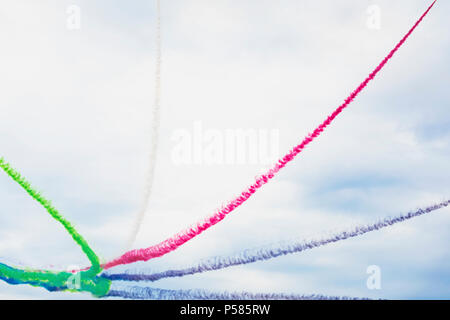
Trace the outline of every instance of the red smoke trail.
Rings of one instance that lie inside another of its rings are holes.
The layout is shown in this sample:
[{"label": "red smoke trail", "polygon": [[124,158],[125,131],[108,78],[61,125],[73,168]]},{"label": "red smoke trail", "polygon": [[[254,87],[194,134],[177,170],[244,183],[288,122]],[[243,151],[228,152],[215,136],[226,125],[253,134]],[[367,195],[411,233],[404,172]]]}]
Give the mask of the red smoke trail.
[{"label": "red smoke trail", "polygon": [[124,264],[128,264],[139,261],[146,261],[150,259],[162,256],[177,249],[177,248],[219,222],[224,219],[227,215],[251,197],[256,191],[273,178],[276,173],[290,162],[311,142],[320,135],[323,130],[346,108],[377,74],[394,54],[402,45],[420,23],[436,2],[435,0],[428,8],[414,25],[392,50],[372,72],[345,100],[332,114],[300,143],[281,159],[266,173],[257,178],[255,182],[238,196],[233,200],[219,210],[213,215],[198,223],[192,227],[175,235],[168,239],[156,245],[146,248],[129,251],[118,258],[107,263],[101,266],[105,269]]}]

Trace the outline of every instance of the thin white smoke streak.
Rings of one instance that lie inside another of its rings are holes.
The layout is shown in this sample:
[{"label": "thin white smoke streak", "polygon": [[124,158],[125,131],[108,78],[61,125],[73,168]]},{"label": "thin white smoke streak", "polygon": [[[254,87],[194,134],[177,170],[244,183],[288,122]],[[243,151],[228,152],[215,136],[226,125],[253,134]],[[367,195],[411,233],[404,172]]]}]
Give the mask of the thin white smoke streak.
[{"label": "thin white smoke streak", "polygon": [[160,0],[156,0],[156,55],[155,78],[155,97],[152,112],[152,122],[150,132],[150,138],[151,144],[149,154],[148,153],[149,164],[146,175],[143,195],[140,207],[133,225],[132,230],[128,239],[125,251],[128,251],[133,245],[136,239],[148,209],[153,185],[157,158],[160,120],[161,82],[161,35],[161,13]]}]

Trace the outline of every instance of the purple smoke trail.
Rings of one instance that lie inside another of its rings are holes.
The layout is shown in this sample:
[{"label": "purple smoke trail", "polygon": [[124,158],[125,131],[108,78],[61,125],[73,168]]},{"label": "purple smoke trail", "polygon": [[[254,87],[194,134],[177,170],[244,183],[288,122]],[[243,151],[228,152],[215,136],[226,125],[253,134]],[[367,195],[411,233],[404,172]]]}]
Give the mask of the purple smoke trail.
[{"label": "purple smoke trail", "polygon": [[112,290],[104,297],[121,297],[126,299],[143,300],[369,300],[369,298],[359,298],[343,296],[329,296],[318,294],[305,295],[297,294],[271,293],[229,292],[210,292],[202,289],[180,290],[171,290],[147,287],[131,286],[133,287],[127,287],[121,290]]},{"label": "purple smoke trail", "polygon": [[112,280],[135,281],[156,281],[163,278],[180,277],[208,271],[221,269],[233,266],[247,264],[270,259],[289,254],[296,253],[315,248],[368,233],[374,231],[423,215],[450,205],[450,199],[440,203],[405,214],[390,218],[386,218],[373,224],[358,226],[351,230],[338,233],[326,238],[316,240],[297,242],[289,244],[279,244],[273,247],[247,250],[233,256],[225,257],[214,257],[209,259],[194,266],[183,269],[173,270],[150,274],[131,274],[129,271],[121,274],[110,274],[106,273],[101,276]]}]

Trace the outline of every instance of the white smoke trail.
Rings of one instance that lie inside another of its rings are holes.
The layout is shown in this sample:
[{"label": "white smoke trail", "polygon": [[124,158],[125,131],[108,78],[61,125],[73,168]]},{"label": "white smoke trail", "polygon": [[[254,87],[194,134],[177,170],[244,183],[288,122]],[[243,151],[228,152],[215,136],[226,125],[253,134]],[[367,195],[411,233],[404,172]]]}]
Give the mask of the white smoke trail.
[{"label": "white smoke trail", "polygon": [[136,239],[148,208],[152,191],[157,157],[160,120],[161,83],[161,13],[160,0],[156,0],[156,58],[155,81],[155,97],[152,112],[152,121],[150,133],[151,144],[148,156],[149,161],[149,165],[147,170],[143,195],[140,207],[135,220],[129,237],[126,246],[125,251],[130,250]]}]

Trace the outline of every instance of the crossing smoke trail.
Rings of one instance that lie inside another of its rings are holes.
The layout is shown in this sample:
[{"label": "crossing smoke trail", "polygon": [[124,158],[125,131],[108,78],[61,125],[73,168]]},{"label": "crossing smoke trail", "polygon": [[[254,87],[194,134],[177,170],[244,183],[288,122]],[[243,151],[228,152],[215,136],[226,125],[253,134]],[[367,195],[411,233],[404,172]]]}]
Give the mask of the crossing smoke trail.
[{"label": "crossing smoke trail", "polygon": [[37,191],[36,191],[26,179],[8,163],[2,158],[0,156],[0,168],[16,182],[35,200],[42,205],[53,218],[61,224],[72,237],[75,242],[79,245],[90,261],[92,265],[90,268],[86,268],[85,270],[89,270],[87,274],[92,275],[98,274],[101,270],[99,258],[91,248],[83,237],[80,235],[69,221],[65,219],[51,203],[52,202],[45,198]]},{"label": "crossing smoke trail", "polygon": [[156,25],[156,59],[155,82],[155,98],[152,113],[151,136],[151,143],[149,155],[149,166],[147,170],[143,196],[139,210],[126,246],[126,250],[130,249],[136,239],[143,221],[148,208],[153,186],[155,168],[157,159],[159,129],[160,125],[160,111],[161,89],[161,23],[160,0],[156,0],[156,4],[157,10],[156,14],[157,18]]},{"label": "crossing smoke trail", "polygon": [[289,254],[296,253],[324,246],[333,243],[355,237],[393,225],[431,212],[446,207],[450,204],[450,199],[443,202],[421,209],[391,218],[386,218],[378,222],[368,225],[357,226],[350,230],[337,233],[329,237],[317,240],[305,241],[288,244],[278,244],[274,246],[250,250],[246,250],[233,256],[225,257],[214,257],[209,259],[194,266],[183,269],[173,270],[150,274],[132,274],[128,272],[120,274],[111,274],[105,273],[101,275],[111,280],[138,281],[156,281],[163,278],[180,277],[208,271],[216,270],[238,265],[242,265],[270,259]]},{"label": "crossing smoke trail", "polygon": [[26,284],[32,286],[45,288],[49,291],[58,291],[89,292],[98,297],[101,297],[105,295],[109,292],[111,285],[111,281],[102,277],[94,276],[92,277],[84,273],[79,274],[78,285],[73,284],[72,279],[75,275],[68,272],[57,272],[45,270],[19,269],[0,263],[0,280],[12,285]]},{"label": "crossing smoke trail", "polygon": [[216,213],[186,230],[181,232],[166,240],[156,245],[146,248],[130,251],[124,254],[120,257],[102,265],[104,269],[108,269],[118,265],[127,264],[139,261],[147,261],[150,259],[162,256],[177,249],[177,248],[225,218],[228,214],[248,200],[254,193],[271,179],[283,168],[290,162],[311,142],[320,135],[323,130],[347,107],[377,74],[394,54],[402,45],[431,9],[436,1],[434,1],[406,34],[364,81],[356,88],[334,112],[298,145],[296,146],[281,159],[265,174],[258,177],[255,182],[238,196],[220,209]]},{"label": "crossing smoke trail", "polygon": [[318,294],[307,295],[275,293],[261,293],[239,292],[230,293],[228,292],[211,292],[199,289],[189,290],[171,290],[146,287],[133,286],[120,290],[111,289],[106,297],[121,297],[126,299],[157,300],[370,300],[367,298],[361,298],[333,296],[329,296]]}]

